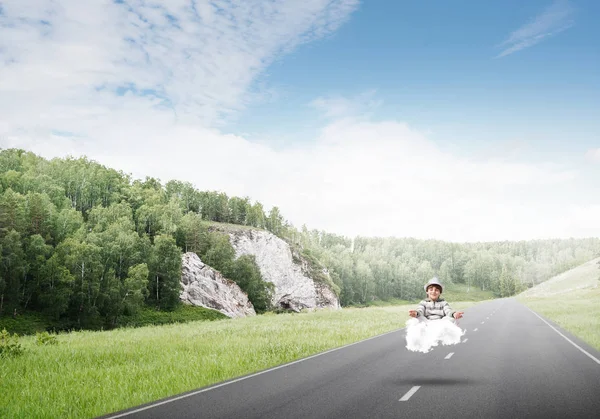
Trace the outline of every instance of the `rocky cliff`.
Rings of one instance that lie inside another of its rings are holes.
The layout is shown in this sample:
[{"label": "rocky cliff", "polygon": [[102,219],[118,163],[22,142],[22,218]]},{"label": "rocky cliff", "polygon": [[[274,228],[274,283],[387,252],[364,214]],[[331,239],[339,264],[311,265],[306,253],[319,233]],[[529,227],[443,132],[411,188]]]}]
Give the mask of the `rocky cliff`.
[{"label": "rocky cliff", "polygon": [[[316,281],[310,277],[308,263],[300,257],[293,258],[292,251],[288,243],[267,231],[246,229],[233,230],[229,229],[230,241],[236,252],[236,257],[246,254],[254,255],[263,279],[276,285],[272,303],[276,307],[288,310],[299,311],[303,309],[332,308],[340,308],[339,299],[326,283]],[[328,276],[328,272],[323,272],[323,276]]]},{"label": "rocky cliff", "polygon": [[247,296],[235,282],[225,278],[217,271],[202,262],[195,253],[189,252],[183,255],[182,260],[182,272],[181,283],[183,290],[179,298],[185,303],[217,310],[230,317],[243,317],[251,315],[256,315],[254,308]]}]

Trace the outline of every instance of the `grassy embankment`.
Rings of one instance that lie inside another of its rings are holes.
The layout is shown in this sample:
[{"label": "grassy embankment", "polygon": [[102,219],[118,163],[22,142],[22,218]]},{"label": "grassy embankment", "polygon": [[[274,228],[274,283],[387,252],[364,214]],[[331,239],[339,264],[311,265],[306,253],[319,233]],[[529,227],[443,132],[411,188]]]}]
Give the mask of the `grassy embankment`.
[{"label": "grassy embankment", "polygon": [[[172,311],[157,311],[149,307],[145,307],[141,309],[133,316],[124,316],[119,319],[118,327],[138,327],[154,325],[160,325],[176,323],[184,323],[192,321],[217,320],[228,318],[225,315],[215,310],[185,305],[181,305]],[[4,329],[11,333],[15,333],[21,336],[26,335],[33,335],[39,332],[50,331],[63,331],[77,329],[76,325],[74,325],[53,321],[40,313],[32,312],[27,312],[18,315],[15,319],[11,316],[0,316],[0,331]]]},{"label": "grassy embankment", "polygon": [[600,272],[598,262],[599,258],[568,271],[530,289],[517,296],[517,300],[555,323],[600,351]]}]

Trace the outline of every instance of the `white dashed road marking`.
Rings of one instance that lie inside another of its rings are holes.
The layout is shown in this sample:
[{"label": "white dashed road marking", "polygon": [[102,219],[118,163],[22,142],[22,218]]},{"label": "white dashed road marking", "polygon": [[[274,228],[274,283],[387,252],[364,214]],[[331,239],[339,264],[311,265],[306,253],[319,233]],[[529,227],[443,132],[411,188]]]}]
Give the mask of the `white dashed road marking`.
[{"label": "white dashed road marking", "polygon": [[446,359],[450,359],[454,353],[455,352],[452,352],[448,354],[445,358]]},{"label": "white dashed road marking", "polygon": [[476,328],[475,327],[474,332],[478,330],[478,328]]},{"label": "white dashed road marking", "polygon": [[463,343],[464,343],[468,341],[468,338],[464,339]]},{"label": "white dashed road marking", "polygon": [[398,400],[401,401],[407,401],[417,392],[420,387],[421,386],[413,386],[403,397]]}]

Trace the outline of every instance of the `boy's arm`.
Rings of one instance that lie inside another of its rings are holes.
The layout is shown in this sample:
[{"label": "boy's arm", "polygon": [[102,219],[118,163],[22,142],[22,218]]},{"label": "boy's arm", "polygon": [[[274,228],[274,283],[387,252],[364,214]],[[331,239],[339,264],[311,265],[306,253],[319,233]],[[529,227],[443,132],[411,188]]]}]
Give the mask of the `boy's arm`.
[{"label": "boy's arm", "polygon": [[426,306],[424,305],[426,304],[424,300],[422,300],[419,304],[416,309],[413,309],[409,310],[409,315],[412,317],[418,318],[419,317],[424,316]]},{"label": "boy's arm", "polygon": [[425,301],[421,301],[416,309],[416,317],[420,317],[424,315],[425,311]]},{"label": "boy's arm", "polygon": [[455,314],[456,310],[453,310],[447,301],[444,300],[443,306],[442,306],[444,314],[447,316],[454,317],[454,312]]},{"label": "boy's arm", "polygon": [[463,313],[464,312],[460,311],[453,310],[447,302],[448,301],[444,301],[443,310],[446,316],[449,316],[458,319],[462,317]]}]

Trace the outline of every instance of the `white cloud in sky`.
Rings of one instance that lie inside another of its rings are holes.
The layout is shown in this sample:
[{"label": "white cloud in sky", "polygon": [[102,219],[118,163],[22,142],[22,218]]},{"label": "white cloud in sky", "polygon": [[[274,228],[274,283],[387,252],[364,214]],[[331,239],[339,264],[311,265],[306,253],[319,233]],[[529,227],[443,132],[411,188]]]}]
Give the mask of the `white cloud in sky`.
[{"label": "white cloud in sky", "polygon": [[230,196],[248,196],[263,203],[267,209],[276,204],[291,223],[345,235],[408,236],[458,241],[497,240],[600,235],[600,222],[592,216],[596,207],[568,201],[581,179],[576,169],[551,164],[518,163],[510,159],[477,159],[442,150],[423,133],[399,121],[373,122],[362,116],[378,105],[373,92],[353,97],[323,95],[311,104],[329,119],[318,137],[280,150],[226,132],[220,123],[221,117],[250,104],[254,81],[271,63],[298,45],[334,32],[358,6],[355,0],[241,1],[234,8],[232,1],[171,1],[81,2],[76,0],[24,2],[13,0],[3,1],[0,17],[0,148],[21,147],[46,157],[83,155],[140,179],[146,176],[190,181],[200,190],[222,190]]},{"label": "white cloud in sky", "polygon": [[497,58],[509,55],[516,52],[535,45],[550,37],[559,33],[573,26],[574,23],[573,18],[574,10],[569,1],[563,0],[557,0],[528,23],[511,33],[507,39],[499,45],[504,49],[497,57]]},{"label": "white cloud in sky", "polygon": [[[31,117],[41,113],[35,122],[43,129],[51,119],[53,126],[59,120],[69,127],[83,113],[89,116],[99,116],[128,107],[137,109],[164,104],[174,107],[179,121],[191,119],[212,125],[224,114],[242,108],[248,100],[249,88],[253,80],[281,53],[335,31],[357,6],[358,0],[342,0],[206,1],[179,0],[161,1],[127,0],[120,4],[110,0],[87,2],[76,0],[33,0],[26,2],[19,0],[3,1],[3,12],[0,16],[1,91],[13,100],[2,100],[0,111],[14,125],[25,123],[19,108],[35,106],[37,112],[29,112],[25,118],[28,125],[32,125]],[[130,95],[142,99],[137,104],[133,98],[125,101],[114,93],[119,89],[129,89]]]},{"label": "white cloud in sky", "polygon": [[597,163],[600,163],[600,148],[595,148],[597,149],[592,149],[588,150],[585,157],[590,161]]},{"label": "white cloud in sky", "polygon": [[371,113],[383,103],[375,98],[376,91],[370,90],[351,98],[339,94],[319,97],[310,102],[309,105],[323,114],[326,118],[343,118],[351,116],[356,117],[360,117]]}]

